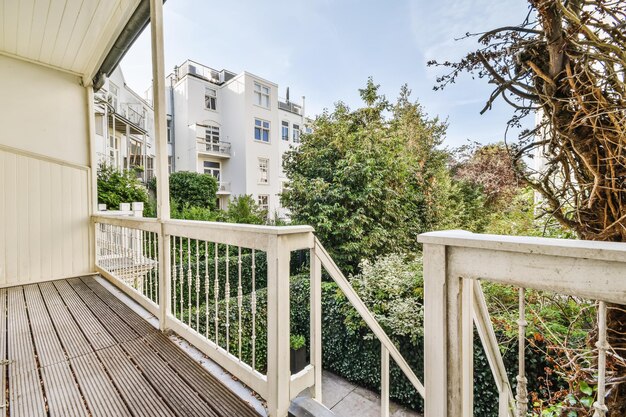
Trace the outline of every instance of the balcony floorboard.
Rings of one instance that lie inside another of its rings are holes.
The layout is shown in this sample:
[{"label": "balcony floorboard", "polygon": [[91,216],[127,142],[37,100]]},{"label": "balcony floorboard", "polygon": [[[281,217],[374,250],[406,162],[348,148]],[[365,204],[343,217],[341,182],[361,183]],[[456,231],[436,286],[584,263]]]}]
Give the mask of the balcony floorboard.
[{"label": "balcony floorboard", "polygon": [[258,415],[251,406],[237,396],[166,337],[91,277],[65,280],[0,289],[0,359],[4,365],[0,371],[0,381],[6,394],[0,402],[8,401],[8,416],[87,416],[98,417],[163,416],[254,417]]}]

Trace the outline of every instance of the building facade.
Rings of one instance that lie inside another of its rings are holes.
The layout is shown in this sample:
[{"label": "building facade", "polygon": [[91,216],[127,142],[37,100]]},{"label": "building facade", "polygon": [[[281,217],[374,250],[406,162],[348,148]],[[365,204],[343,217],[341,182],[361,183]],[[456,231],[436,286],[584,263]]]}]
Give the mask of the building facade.
[{"label": "building facade", "polygon": [[218,194],[220,207],[225,209],[230,197],[247,194],[252,195],[262,208],[267,209],[270,218],[284,218],[289,215],[280,204],[280,194],[287,180],[282,168],[283,154],[293,146],[298,146],[301,132],[305,131],[304,99],[298,104],[290,101],[288,89],[285,98],[280,98],[277,84],[247,72],[238,74],[225,70],[218,71],[188,59],[167,78],[169,165],[171,171],[192,171],[210,174],[216,177],[219,183]]},{"label": "building facade", "polygon": [[105,164],[120,170],[126,170],[135,169],[141,180],[147,183],[154,175],[154,159],[155,155],[154,136],[154,119],[152,105],[127,86],[121,68],[117,67],[105,81],[103,86],[94,96],[94,101],[96,144],[96,156],[98,164]]}]

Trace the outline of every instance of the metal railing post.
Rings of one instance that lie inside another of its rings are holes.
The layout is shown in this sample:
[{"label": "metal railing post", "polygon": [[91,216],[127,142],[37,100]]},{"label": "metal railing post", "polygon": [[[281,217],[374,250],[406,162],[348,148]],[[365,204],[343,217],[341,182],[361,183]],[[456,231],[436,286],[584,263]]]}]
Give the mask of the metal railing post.
[{"label": "metal railing post", "polygon": [[267,404],[270,417],[283,417],[287,416],[290,403],[290,382],[291,376],[290,365],[290,251],[287,242],[288,236],[273,236],[271,245],[267,253],[268,264],[267,307],[267,373],[268,393]]}]

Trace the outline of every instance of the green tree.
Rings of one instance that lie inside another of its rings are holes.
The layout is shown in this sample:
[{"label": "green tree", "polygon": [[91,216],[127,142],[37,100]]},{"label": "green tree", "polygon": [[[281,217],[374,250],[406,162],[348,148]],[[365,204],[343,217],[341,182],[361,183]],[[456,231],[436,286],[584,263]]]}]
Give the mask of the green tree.
[{"label": "green tree", "polygon": [[99,204],[106,204],[108,209],[118,210],[120,203],[141,202],[148,203],[148,194],[146,189],[138,178],[135,171],[129,170],[121,171],[115,168],[105,164],[101,164],[98,169],[97,176],[98,200]]},{"label": "green tree", "polygon": [[169,180],[170,184],[170,198],[181,209],[186,206],[212,209],[213,211],[216,207],[217,180],[212,176],[207,174],[193,172],[181,171],[170,174]]},{"label": "green tree", "polygon": [[256,224],[265,224],[267,221],[267,212],[261,209],[251,195],[240,195],[232,199],[229,203],[226,213],[222,216],[222,220],[228,222],[233,223]]},{"label": "green tree", "polygon": [[435,198],[436,177],[446,171],[447,154],[439,148],[447,126],[437,118],[428,118],[420,105],[410,101],[410,90],[404,85],[396,102],[393,106],[379,92],[379,87],[370,78],[365,89],[359,91],[366,106],[352,111],[344,103],[338,102],[332,112],[325,112],[314,120],[312,133],[303,135],[300,147],[287,153],[284,160],[284,169],[290,181],[281,198],[283,203],[291,212],[293,222],[310,224],[342,268],[349,273],[357,271],[361,260],[392,252],[416,250],[416,235],[436,225]]}]

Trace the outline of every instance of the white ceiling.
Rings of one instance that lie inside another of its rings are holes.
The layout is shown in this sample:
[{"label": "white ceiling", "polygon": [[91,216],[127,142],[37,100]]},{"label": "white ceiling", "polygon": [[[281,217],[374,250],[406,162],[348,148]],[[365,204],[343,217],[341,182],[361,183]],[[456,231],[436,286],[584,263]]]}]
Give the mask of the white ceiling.
[{"label": "white ceiling", "polygon": [[76,74],[89,79],[94,76],[104,58],[141,0],[0,0],[0,54],[16,57]]}]

